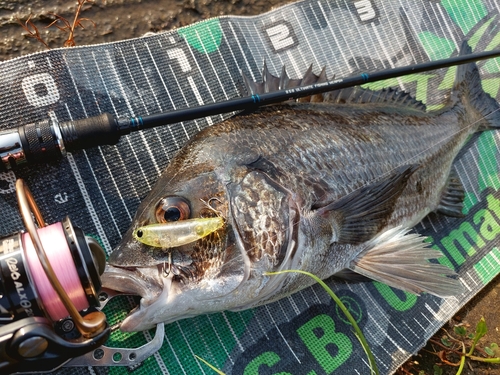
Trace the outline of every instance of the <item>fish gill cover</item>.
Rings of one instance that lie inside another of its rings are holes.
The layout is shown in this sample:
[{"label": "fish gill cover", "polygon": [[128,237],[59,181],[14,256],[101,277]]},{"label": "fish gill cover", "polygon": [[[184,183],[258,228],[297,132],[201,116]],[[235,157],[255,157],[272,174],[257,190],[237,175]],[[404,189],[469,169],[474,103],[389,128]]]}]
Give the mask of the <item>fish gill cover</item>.
[{"label": "fish gill cover", "polygon": [[[119,116],[148,114],[227,99],[238,95],[242,71],[254,80],[259,78],[264,59],[272,73],[277,74],[285,64],[291,77],[299,77],[311,63],[317,73],[325,65],[328,76],[344,77],[350,74],[412,64],[455,55],[462,40],[467,38],[474,51],[498,48],[500,41],[500,8],[496,0],[411,0],[389,1],[385,0],[310,1],[306,0],[254,17],[223,17],[174,31],[137,39],[89,47],[53,50],[0,63],[0,110],[3,129],[53,117],[61,121],[87,117],[106,112]],[[464,220],[432,215],[416,227],[417,232],[432,237],[433,246],[446,254],[441,263],[457,270],[467,290],[457,298],[442,299],[428,295],[417,297],[379,283],[347,284],[333,280],[328,283],[353,312],[369,341],[382,373],[391,374],[412,353],[416,352],[436,330],[500,271],[499,231],[500,215],[498,132],[488,132],[475,137],[456,160],[455,167],[467,194]],[[167,325],[164,346],[132,373],[199,374],[210,372],[193,356],[197,354],[227,374],[325,374],[368,374],[365,355],[352,331],[321,288],[314,286],[285,299],[253,310],[202,316]],[[131,135],[118,144],[78,152],[61,161],[21,170],[15,174],[26,180],[48,222],[60,220],[67,215],[82,229],[98,238],[109,254],[129,225],[140,201],[152,187],[169,160],[183,144],[203,127],[224,120],[228,115],[218,115]],[[444,71],[423,73],[374,84],[369,88],[393,86],[410,92],[434,110],[441,107],[452,85],[455,68]],[[4,218],[0,225],[0,233],[4,235],[23,228],[16,207],[12,172],[0,173],[0,208]],[[498,100],[500,83],[500,59],[479,63],[484,89]],[[137,346],[150,339],[150,332],[132,334],[116,333],[110,343],[116,346]],[[131,308],[133,301],[123,297],[106,311],[118,321]],[[77,373],[129,373],[126,368],[91,369],[79,368]],[[74,369],[63,369],[56,373],[75,373]]]}]

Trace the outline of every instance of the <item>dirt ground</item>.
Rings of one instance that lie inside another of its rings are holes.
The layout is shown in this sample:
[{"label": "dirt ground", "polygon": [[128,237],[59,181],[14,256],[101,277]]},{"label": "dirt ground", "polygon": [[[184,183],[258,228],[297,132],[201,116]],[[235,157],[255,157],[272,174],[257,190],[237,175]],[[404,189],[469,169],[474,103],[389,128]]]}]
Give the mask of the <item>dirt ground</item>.
[{"label": "dirt ground", "polygon": [[[82,16],[95,22],[95,28],[90,21],[83,21],[85,29],[79,29],[75,39],[77,45],[101,43],[138,37],[150,31],[170,30],[212,17],[223,15],[253,15],[265,12],[291,0],[98,0],[93,4],[85,4]],[[54,20],[53,12],[72,21],[77,0],[0,0],[0,61],[46,49],[41,43],[27,36],[15,19],[27,20],[31,13],[33,22],[38,26],[40,34],[50,47],[62,47],[67,35],[53,27],[48,29],[43,28]],[[468,328],[468,333],[473,332],[478,321],[484,316],[489,331],[478,345],[480,349],[489,345],[493,342],[500,342],[500,279],[498,277],[460,311],[443,329],[452,334],[455,325],[461,325]],[[434,367],[442,363],[438,356],[430,352],[438,353],[444,349],[430,342],[427,346],[416,356],[398,370],[398,374],[421,374],[432,375],[441,373]],[[462,374],[471,375],[500,375],[500,364],[484,364],[468,360]],[[455,374],[458,368],[444,365],[442,375]],[[435,336],[434,340],[439,342],[445,334],[444,330]],[[457,361],[457,357],[449,354],[447,358],[451,361]]]}]

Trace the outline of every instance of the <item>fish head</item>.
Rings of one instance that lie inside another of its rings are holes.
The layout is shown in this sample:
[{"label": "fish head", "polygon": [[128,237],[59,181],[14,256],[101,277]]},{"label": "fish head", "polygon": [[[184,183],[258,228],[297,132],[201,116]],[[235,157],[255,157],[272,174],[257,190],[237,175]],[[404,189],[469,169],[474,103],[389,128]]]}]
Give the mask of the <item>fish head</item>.
[{"label": "fish head", "polygon": [[[212,299],[235,289],[243,277],[243,271],[238,261],[233,261],[234,239],[226,219],[228,215],[228,204],[224,188],[213,171],[193,171],[183,175],[168,169],[139,207],[132,224],[110,256],[102,279],[104,287],[129,294],[141,295],[142,299],[139,306],[126,318],[121,327],[125,331],[137,331],[148,329],[161,322],[169,322],[203,313],[203,306]],[[166,223],[201,218],[221,217],[224,223],[221,227],[196,241],[171,248],[165,248],[147,245],[137,240],[137,229],[153,224]]]},{"label": "fish head", "polygon": [[[132,224],[110,256],[102,281],[104,287],[128,294],[134,294],[142,297],[140,304],[122,323],[121,329],[125,331],[137,331],[149,329],[161,322],[167,323],[207,313],[251,307],[263,290],[262,275],[283,259],[278,250],[286,248],[287,234],[283,228],[288,225],[288,215],[280,215],[282,205],[286,206],[284,195],[266,182],[263,173],[251,171],[245,164],[247,159],[255,159],[249,152],[243,157],[229,160],[222,158],[230,154],[219,147],[209,147],[213,151],[186,152],[182,150],[172,161],[138,209]],[[147,245],[137,240],[137,228],[177,220],[194,219],[220,216],[224,223],[220,228],[195,241],[171,248],[164,248]],[[218,156],[212,153],[218,149]]]}]

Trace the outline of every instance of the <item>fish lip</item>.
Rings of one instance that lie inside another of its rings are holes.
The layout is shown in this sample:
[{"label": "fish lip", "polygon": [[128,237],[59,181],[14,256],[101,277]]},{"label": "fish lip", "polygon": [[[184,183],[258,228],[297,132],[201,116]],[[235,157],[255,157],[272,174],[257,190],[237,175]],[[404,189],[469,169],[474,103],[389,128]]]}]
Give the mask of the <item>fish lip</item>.
[{"label": "fish lip", "polygon": [[141,296],[141,305],[144,304],[146,306],[154,301],[162,293],[164,284],[160,278],[157,267],[121,267],[114,265],[107,264],[104,272],[101,276],[102,287],[126,294]]},{"label": "fish lip", "polygon": [[162,278],[163,284],[162,292],[154,300],[146,301],[142,298],[139,305],[130,312],[120,325],[120,330],[124,332],[128,332],[145,331],[143,330],[151,329],[161,321],[164,320],[159,320],[155,314],[156,312],[160,311],[160,316],[163,308],[167,306],[168,297],[172,291],[173,280],[174,276],[170,274],[169,276]]}]

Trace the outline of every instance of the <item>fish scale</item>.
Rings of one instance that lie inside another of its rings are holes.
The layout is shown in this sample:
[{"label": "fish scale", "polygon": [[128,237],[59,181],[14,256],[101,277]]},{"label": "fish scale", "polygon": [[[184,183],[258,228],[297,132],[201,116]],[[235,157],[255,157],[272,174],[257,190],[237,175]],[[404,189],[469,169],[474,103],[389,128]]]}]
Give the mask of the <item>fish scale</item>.
[{"label": "fish scale", "polygon": [[[455,133],[459,130],[453,111],[443,114],[446,126],[439,126],[440,118],[429,124],[421,125],[422,120],[413,125],[405,125],[397,121],[404,117],[404,113],[391,119],[391,123],[377,125],[353,124],[348,135],[335,123],[325,122],[321,124],[309,120],[311,105],[301,103],[290,108],[279,110],[277,118],[273,116],[276,110],[272,109],[257,114],[269,118],[269,127],[265,129],[261,128],[252,135],[252,139],[260,155],[282,172],[276,178],[280,185],[285,186],[290,190],[303,192],[304,207],[333,201],[392,170],[397,166],[415,163],[423,166],[416,173],[415,180],[420,180],[424,175],[429,180],[437,180],[437,185],[442,186],[437,177],[443,175],[443,170],[436,168],[443,162],[432,160],[441,160],[448,164],[469,133],[463,133],[465,137],[449,139],[453,146],[447,148],[445,144],[428,148],[435,142],[448,139],[450,134]],[[306,135],[278,121],[285,110],[292,112],[295,118],[309,124]],[[246,132],[242,131],[238,136],[232,138],[235,142],[231,147],[238,149],[246,143],[245,136]],[[288,134],[287,142],[282,142],[280,147],[265,147],[279,137],[275,134]],[[299,186],[303,184],[309,185],[318,184],[322,186],[322,196],[314,195],[314,188],[309,191]],[[233,120],[236,128],[244,127],[246,123],[251,123],[247,117]],[[358,108],[357,112],[370,112],[373,108]],[[429,115],[422,111],[419,116],[425,120],[429,119]],[[300,180],[297,176],[307,176],[307,181]],[[434,191],[434,184],[428,184],[428,189]],[[367,141],[376,137],[377,143]],[[332,111],[339,112],[339,108],[333,107]],[[293,141],[293,148],[287,145]],[[337,139],[341,142],[329,141]],[[368,137],[368,132],[374,135]],[[313,141],[321,138],[320,142]]]}]

